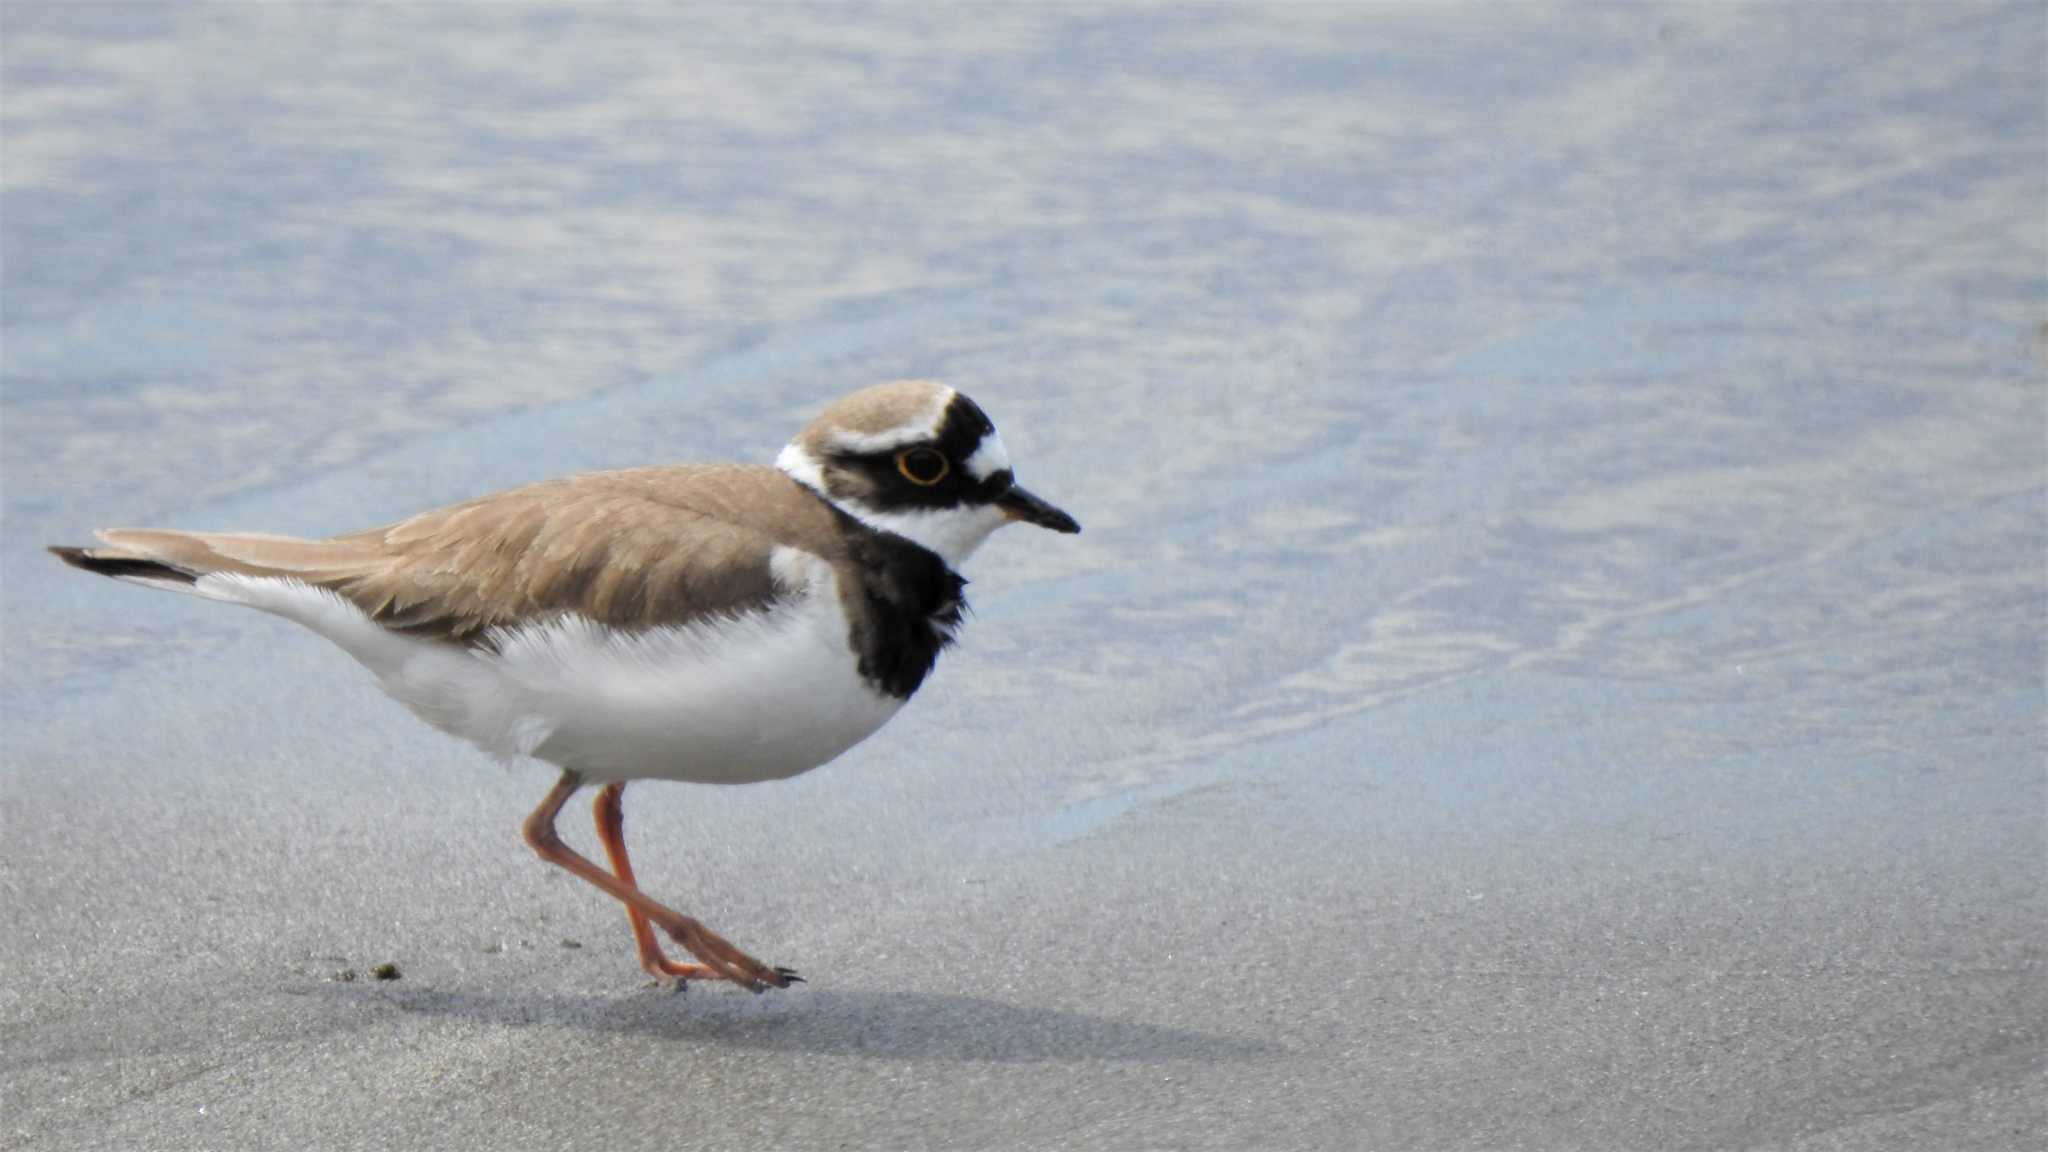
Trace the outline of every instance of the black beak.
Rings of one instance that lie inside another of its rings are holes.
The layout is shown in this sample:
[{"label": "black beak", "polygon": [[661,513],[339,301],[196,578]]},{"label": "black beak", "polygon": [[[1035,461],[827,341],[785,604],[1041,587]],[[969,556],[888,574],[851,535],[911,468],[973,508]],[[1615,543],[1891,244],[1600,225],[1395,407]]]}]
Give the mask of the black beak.
[{"label": "black beak", "polygon": [[1081,527],[1073,517],[1021,487],[1014,485],[994,502],[1010,520],[1026,522],[1064,534],[1078,533]]}]

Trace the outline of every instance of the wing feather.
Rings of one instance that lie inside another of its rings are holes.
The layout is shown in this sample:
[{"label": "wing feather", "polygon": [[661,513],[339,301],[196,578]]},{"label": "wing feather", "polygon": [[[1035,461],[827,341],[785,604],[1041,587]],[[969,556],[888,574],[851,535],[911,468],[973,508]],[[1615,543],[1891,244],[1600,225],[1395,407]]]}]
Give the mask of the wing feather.
[{"label": "wing feather", "polygon": [[217,572],[293,579],[336,592],[387,628],[469,644],[489,644],[492,630],[571,613],[629,631],[764,608],[781,594],[769,562],[778,544],[838,560],[844,549],[830,509],[777,470],[742,466],[682,466],[584,474],[516,489],[428,512],[383,527],[320,541],[258,534],[115,530],[99,534],[108,547],[88,550],[99,564],[148,560],[194,578]]}]

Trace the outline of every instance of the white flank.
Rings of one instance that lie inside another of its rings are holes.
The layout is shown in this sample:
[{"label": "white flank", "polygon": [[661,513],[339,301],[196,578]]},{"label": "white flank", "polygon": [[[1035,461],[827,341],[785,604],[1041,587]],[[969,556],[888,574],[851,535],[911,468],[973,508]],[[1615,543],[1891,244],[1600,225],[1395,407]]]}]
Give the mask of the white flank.
[{"label": "white flank", "polygon": [[299,623],[339,646],[376,675],[380,688],[431,725],[470,741],[495,756],[507,758],[528,754],[546,734],[546,727],[508,695],[477,653],[457,646],[411,637],[383,628],[339,594],[292,579],[217,573],[200,576],[193,590],[210,598],[247,605]]},{"label": "white flank", "polygon": [[859,676],[834,575],[828,563],[793,550],[773,560],[778,583],[797,584],[771,610],[639,633],[623,633],[577,615],[494,633],[496,653],[386,631],[340,596],[295,581],[223,575],[202,576],[196,592],[291,618],[338,644],[375,674],[382,689],[429,723],[502,758],[530,755],[602,780],[653,777],[711,783],[744,783],[792,776],[824,764],[875,731],[901,708],[902,701],[876,692]]}]

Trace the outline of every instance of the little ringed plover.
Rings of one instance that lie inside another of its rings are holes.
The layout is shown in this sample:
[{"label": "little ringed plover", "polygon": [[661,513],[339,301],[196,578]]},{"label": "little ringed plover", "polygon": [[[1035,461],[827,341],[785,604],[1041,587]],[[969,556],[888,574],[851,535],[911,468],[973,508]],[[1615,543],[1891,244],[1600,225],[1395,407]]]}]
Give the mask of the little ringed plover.
[{"label": "little ringed plover", "polygon": [[[757,991],[799,980],[791,969],[763,965],[694,919],[648,897],[636,885],[623,838],[622,792],[628,780],[648,778],[731,784],[786,778],[825,764],[878,729],[917,691],[960,624],[965,603],[958,567],[995,529],[1016,520],[1068,534],[1080,531],[1075,519],[1016,484],[1007,451],[987,415],[967,396],[934,381],[905,381],[868,388],[832,404],[781,451],[774,467],[721,464],[639,468],[569,476],[430,511],[388,526],[325,539],[137,529],[99,531],[100,546],[51,548],[66,564],[124,581],[257,608],[299,623],[332,641],[374,673],[381,688],[423,720],[501,758],[529,756],[560,767],[561,777],[522,829],[534,851],[626,904],[642,965],[659,980],[724,979]],[[559,810],[584,783],[599,785],[593,811],[609,872],[567,846],[554,829]],[[658,926],[698,962],[670,960],[649,925]]]}]

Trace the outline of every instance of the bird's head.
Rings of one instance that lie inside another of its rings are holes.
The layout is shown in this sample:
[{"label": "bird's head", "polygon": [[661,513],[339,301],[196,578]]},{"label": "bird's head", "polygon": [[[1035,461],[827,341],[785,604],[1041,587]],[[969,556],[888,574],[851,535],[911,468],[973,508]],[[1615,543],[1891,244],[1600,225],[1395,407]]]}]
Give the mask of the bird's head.
[{"label": "bird's head", "polygon": [[839,400],[823,411],[783,449],[776,462],[781,470],[861,522],[915,541],[957,568],[996,528],[1018,520],[1067,534],[1081,529],[1071,516],[1017,485],[1007,450],[989,418],[968,396],[933,381],[901,381],[871,387]]}]

